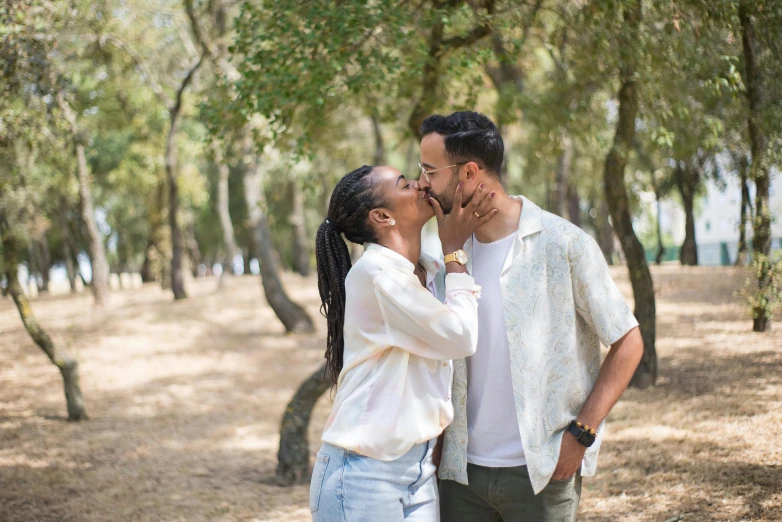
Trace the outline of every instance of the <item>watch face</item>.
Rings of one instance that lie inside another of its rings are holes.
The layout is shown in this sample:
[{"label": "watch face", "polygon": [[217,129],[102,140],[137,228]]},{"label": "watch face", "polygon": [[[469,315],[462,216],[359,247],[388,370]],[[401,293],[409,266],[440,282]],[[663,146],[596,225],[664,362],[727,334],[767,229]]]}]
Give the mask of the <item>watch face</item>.
[{"label": "watch face", "polygon": [[467,255],[465,251],[463,250],[459,250],[455,253],[456,259],[460,264],[465,265],[467,262]]},{"label": "watch face", "polygon": [[595,437],[593,436],[589,433],[585,431],[584,431],[579,435],[578,439],[581,444],[587,447],[591,447],[592,445],[595,441]]}]

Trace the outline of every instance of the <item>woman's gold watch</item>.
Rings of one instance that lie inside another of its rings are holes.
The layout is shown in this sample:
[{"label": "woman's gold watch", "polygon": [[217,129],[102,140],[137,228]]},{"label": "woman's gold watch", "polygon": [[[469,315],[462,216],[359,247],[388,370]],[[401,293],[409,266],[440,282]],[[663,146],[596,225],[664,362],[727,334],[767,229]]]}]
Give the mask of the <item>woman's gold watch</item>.
[{"label": "woman's gold watch", "polygon": [[463,266],[467,265],[468,258],[467,254],[464,250],[460,249],[450,254],[444,256],[444,263],[456,262]]}]

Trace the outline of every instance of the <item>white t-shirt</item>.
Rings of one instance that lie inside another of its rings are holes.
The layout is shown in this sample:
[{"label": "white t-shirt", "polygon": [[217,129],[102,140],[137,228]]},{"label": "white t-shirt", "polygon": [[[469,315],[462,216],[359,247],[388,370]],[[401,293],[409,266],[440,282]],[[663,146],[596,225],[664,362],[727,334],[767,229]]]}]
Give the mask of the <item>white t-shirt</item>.
[{"label": "white t-shirt", "polygon": [[509,347],[503,313],[500,278],[504,263],[516,236],[515,232],[505,238],[485,245],[473,239],[472,264],[472,275],[476,284],[483,288],[478,308],[478,339],[476,353],[467,359],[467,418],[468,430],[467,461],[472,464],[489,467],[514,467],[526,464],[517,418],[511,376]]}]

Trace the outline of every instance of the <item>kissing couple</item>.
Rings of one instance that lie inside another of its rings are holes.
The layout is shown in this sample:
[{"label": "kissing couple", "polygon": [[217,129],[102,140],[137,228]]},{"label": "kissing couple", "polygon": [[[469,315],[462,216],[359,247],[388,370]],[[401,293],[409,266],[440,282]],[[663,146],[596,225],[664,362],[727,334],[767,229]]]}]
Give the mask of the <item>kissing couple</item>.
[{"label": "kissing couple", "polygon": [[[416,522],[575,521],[583,477],[594,476],[605,418],[626,388],[643,354],[643,344],[636,320],[611,277],[603,255],[593,238],[566,220],[545,211],[524,197],[507,195],[498,178],[504,158],[504,142],[494,122],[477,112],[458,112],[448,116],[432,115],[421,124],[420,176],[412,180],[389,166],[364,166],[347,174],[334,188],[326,220],[319,227],[316,242],[319,291],[328,325],[326,354],[327,372],[336,387],[331,414],[326,422],[310,485],[310,507],[314,522]],[[422,227],[435,216],[443,257],[431,257],[422,251]],[[367,247],[354,266],[344,239]],[[601,365],[601,343],[610,349]]]}]

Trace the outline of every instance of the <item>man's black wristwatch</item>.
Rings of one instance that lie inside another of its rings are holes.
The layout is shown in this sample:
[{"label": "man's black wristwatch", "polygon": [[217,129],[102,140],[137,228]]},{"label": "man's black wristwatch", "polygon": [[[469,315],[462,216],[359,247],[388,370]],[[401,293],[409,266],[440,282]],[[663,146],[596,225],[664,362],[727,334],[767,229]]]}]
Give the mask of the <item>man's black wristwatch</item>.
[{"label": "man's black wristwatch", "polygon": [[567,431],[573,435],[579,443],[588,448],[595,442],[596,431],[588,426],[574,420],[568,425]]}]

